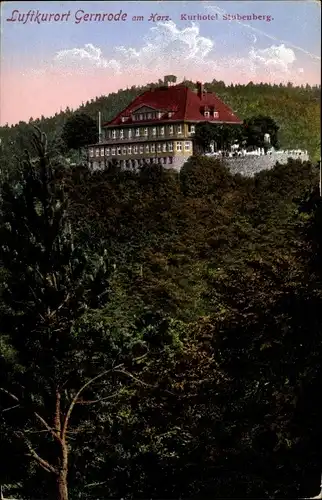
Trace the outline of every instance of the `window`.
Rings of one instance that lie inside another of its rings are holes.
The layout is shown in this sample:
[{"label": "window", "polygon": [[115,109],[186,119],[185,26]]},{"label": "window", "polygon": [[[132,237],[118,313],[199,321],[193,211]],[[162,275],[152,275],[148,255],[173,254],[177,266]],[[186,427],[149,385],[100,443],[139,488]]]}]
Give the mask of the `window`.
[{"label": "window", "polygon": [[160,135],[163,136],[164,136],[165,130],[163,125],[160,129]]},{"label": "window", "polygon": [[89,152],[89,156],[92,157],[94,156],[94,149],[92,148],[90,148]]},{"label": "window", "polygon": [[134,146],[134,154],[138,154],[138,146]]},{"label": "window", "polygon": [[157,152],[161,152],[161,145],[160,142],[157,146]]},{"label": "window", "polygon": [[121,149],[119,146],[117,149],[117,155],[121,155]]},{"label": "window", "polygon": [[128,146],[128,154],[132,154],[132,146]]},{"label": "window", "polygon": [[96,156],[99,156],[100,152],[100,150],[98,149],[96,149]]},{"label": "window", "polygon": [[144,136],[147,137],[148,135],[148,128],[145,128],[144,131]]},{"label": "window", "polygon": [[155,136],[156,136],[156,127],[153,127],[152,131],[152,135]]},{"label": "window", "polygon": [[100,154],[103,158],[104,156],[104,148],[101,148]]},{"label": "window", "polygon": [[210,114],[209,111],[205,111],[204,114],[205,118],[209,118]]},{"label": "window", "polygon": [[172,135],[173,135],[173,125],[170,125],[169,128],[169,134]]},{"label": "window", "polygon": [[185,151],[190,151],[191,147],[191,143],[188,141],[189,142],[185,142]]},{"label": "window", "polygon": [[163,153],[164,152],[168,151],[167,150],[167,145],[165,142],[162,146]]},{"label": "window", "polygon": [[111,137],[111,132],[108,130],[106,130],[105,133],[105,138],[108,139]]},{"label": "window", "polygon": [[168,144],[168,150],[169,152],[173,152],[173,143],[171,142],[169,143]]},{"label": "window", "polygon": [[195,132],[195,125],[189,125],[189,133],[194,134]]},{"label": "window", "polygon": [[110,148],[106,148],[105,153],[106,156],[109,156],[110,154]]},{"label": "window", "polygon": [[215,111],[214,114],[214,118],[219,118],[219,112]]},{"label": "window", "polygon": [[136,130],[136,137],[140,137],[140,130],[138,127]]},{"label": "window", "polygon": [[116,149],[114,148],[112,148],[111,153],[113,157],[116,153]]},{"label": "window", "polygon": [[116,137],[116,130],[112,130],[112,138],[115,139]]},{"label": "window", "polygon": [[169,118],[171,118],[173,116],[173,112],[170,111],[168,114]]},{"label": "window", "polygon": [[177,133],[180,134],[182,134],[182,125],[178,125],[177,129]]},{"label": "window", "polygon": [[127,117],[123,116],[121,119],[122,122],[124,123],[127,119]]},{"label": "window", "polygon": [[126,147],[123,147],[122,152],[123,155],[126,155],[127,154],[127,150]]},{"label": "window", "polygon": [[182,151],[182,143],[181,142],[177,142],[176,145],[176,150],[178,151]]},{"label": "window", "polygon": [[148,113],[147,115],[148,119],[151,119],[152,117],[152,113]]},{"label": "window", "polygon": [[124,131],[122,128],[120,131],[120,139],[123,139],[124,137]]},{"label": "window", "polygon": [[132,129],[129,129],[128,132],[128,138],[132,138]]},{"label": "window", "polygon": [[140,145],[140,154],[143,154],[144,150],[143,145]]},{"label": "window", "polygon": [[144,115],[142,114],[140,114],[139,117],[140,120],[143,120],[144,119]]},{"label": "window", "polygon": [[162,116],[162,113],[160,112],[157,113],[157,117],[159,120]]},{"label": "window", "polygon": [[171,157],[167,158],[169,159],[169,162],[167,163],[172,164],[173,162],[173,158]]},{"label": "window", "polygon": [[151,144],[151,150],[150,148],[151,153],[154,153],[155,151],[155,144]]},{"label": "window", "polygon": [[146,153],[149,153],[149,145],[146,145],[145,149]]}]

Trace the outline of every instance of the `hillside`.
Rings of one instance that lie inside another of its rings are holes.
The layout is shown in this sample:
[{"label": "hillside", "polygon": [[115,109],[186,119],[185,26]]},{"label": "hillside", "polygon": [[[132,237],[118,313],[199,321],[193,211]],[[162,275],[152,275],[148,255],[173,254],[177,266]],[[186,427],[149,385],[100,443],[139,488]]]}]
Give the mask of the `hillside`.
[{"label": "hillside", "polygon": [[[280,128],[280,143],[282,149],[302,148],[308,150],[314,161],[320,156],[320,111],[321,87],[293,87],[290,83],[286,86],[280,85],[259,84],[235,85],[226,86],[224,82],[214,81],[205,84],[206,89],[214,92],[223,100],[243,119],[260,114],[271,116],[278,124]],[[30,118],[29,123],[35,123],[46,133],[50,142],[58,141],[65,121],[74,113],[83,112],[96,119],[100,110],[103,122],[109,120],[126,106],[139,94],[151,87],[160,85],[160,81],[143,87],[132,87],[126,90],[122,89],[106,96],[101,96],[84,103],[77,109],[73,110],[67,109],[48,118],[42,117],[36,119]],[[0,127],[0,136],[2,140],[2,155],[8,159],[14,147],[15,154],[28,146],[28,124],[20,121],[17,125]],[[194,86],[193,82],[186,81],[188,86]]]}]

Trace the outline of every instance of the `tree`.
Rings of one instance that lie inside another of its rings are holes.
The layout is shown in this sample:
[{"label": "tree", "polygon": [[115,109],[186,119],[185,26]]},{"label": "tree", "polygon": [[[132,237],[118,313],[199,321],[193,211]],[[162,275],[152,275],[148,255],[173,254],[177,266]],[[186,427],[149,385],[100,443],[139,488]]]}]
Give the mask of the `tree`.
[{"label": "tree", "polygon": [[251,118],[247,120],[245,120],[244,125],[246,130],[247,144],[249,146],[254,146],[262,148],[267,148],[264,139],[265,134],[270,134],[270,143],[274,148],[278,149],[278,133],[279,127],[276,123],[271,117],[267,116],[260,115]]},{"label": "tree", "polygon": [[210,123],[206,122],[207,123],[198,123],[195,128],[194,138],[197,148],[203,152],[203,153],[207,151],[210,147],[211,143],[215,140],[216,136],[216,127]]},{"label": "tree", "polygon": [[[28,154],[23,163],[23,174],[18,183],[5,183],[2,188],[0,235],[1,239],[0,258],[5,276],[2,296],[1,323],[7,327],[0,341],[1,405],[9,419],[9,428],[13,441],[22,441],[31,458],[54,478],[57,500],[68,500],[68,471],[73,442],[71,438],[83,432],[89,410],[84,412],[90,402],[94,405],[115,396],[122,385],[115,379],[116,375],[130,377],[122,361],[126,348],[122,336],[118,334],[120,347],[95,312],[104,307],[109,297],[110,267],[105,257],[90,254],[88,249],[75,244],[68,214],[68,198],[46,152],[46,138],[38,129],[32,138],[39,157],[38,161],[31,162]],[[130,343],[135,344],[134,336]]]},{"label": "tree", "polygon": [[63,128],[62,133],[62,139],[66,145],[70,149],[74,149],[79,151],[87,145],[96,143],[98,140],[98,130],[97,126],[95,122],[91,117],[84,113],[80,113],[72,116],[67,120]]}]

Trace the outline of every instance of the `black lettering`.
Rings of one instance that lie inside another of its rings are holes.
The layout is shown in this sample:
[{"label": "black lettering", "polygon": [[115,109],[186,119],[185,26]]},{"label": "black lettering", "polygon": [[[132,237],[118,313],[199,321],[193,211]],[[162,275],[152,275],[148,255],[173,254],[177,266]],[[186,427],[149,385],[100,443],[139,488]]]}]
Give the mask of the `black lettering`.
[{"label": "black lettering", "polygon": [[37,9],[37,11],[35,19],[35,23],[36,21],[39,25],[40,23],[40,13]]},{"label": "black lettering", "polygon": [[20,13],[19,12],[18,10],[13,10],[11,16],[11,18],[7,19],[7,21],[12,22],[16,22],[17,18],[14,18],[14,14],[16,13]]}]

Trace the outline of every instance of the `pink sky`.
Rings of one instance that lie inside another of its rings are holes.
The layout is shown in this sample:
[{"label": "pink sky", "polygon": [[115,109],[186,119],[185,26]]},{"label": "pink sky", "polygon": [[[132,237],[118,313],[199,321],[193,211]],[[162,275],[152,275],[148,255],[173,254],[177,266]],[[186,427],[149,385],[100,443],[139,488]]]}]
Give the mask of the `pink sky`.
[{"label": "pink sky", "polygon": [[[68,107],[76,109],[81,103],[102,95],[106,95],[131,85],[143,85],[149,82],[156,81],[168,73],[167,68],[160,68],[160,73],[145,71],[145,74],[141,71],[133,72],[130,78],[128,73],[121,75],[116,75],[111,78],[110,71],[106,69],[101,69],[82,74],[64,74],[60,69],[53,69],[38,73],[28,73],[22,74],[18,71],[9,73],[3,72],[1,76],[1,95],[0,99],[1,119],[1,125],[6,123],[13,124],[22,121],[28,121],[30,117],[38,118],[42,115],[48,117]],[[257,75],[255,79],[246,74],[242,75],[236,80],[236,73],[233,69],[226,68],[224,76],[216,74],[216,79],[223,79],[228,84],[232,82],[248,83],[250,79],[255,82],[275,80],[269,79],[267,74]],[[299,74],[296,83],[293,78],[294,85],[309,82],[313,84],[319,81],[318,75],[314,73],[308,74],[306,71],[305,75]],[[203,79],[201,72],[196,70],[186,75],[188,79],[194,80]],[[209,75],[208,82],[213,79],[215,75]]]},{"label": "pink sky", "polygon": [[[115,10],[120,9],[120,2],[73,3],[69,2],[2,2],[2,43],[0,85],[0,124],[13,124],[33,118],[48,117],[68,107],[75,109],[83,102],[135,85],[145,85],[150,82],[156,82],[168,74],[175,74],[179,81],[183,79],[206,81],[223,80],[226,84],[255,82],[284,83],[290,81],[295,85],[320,84],[320,37],[321,33],[320,12],[315,3],[307,1],[287,2],[236,2],[228,1],[219,3],[205,2],[153,2],[163,14],[171,14],[172,21],[151,23],[147,20],[151,13],[151,2],[122,2],[122,8],[128,12],[130,21],[120,29],[118,24],[91,23],[75,24],[72,20],[74,9],[83,8],[86,13],[101,9],[103,5]],[[204,13],[223,12],[223,8],[232,12],[249,14],[250,5],[256,5],[256,14],[270,14],[273,22],[240,22],[196,23],[179,20],[182,11],[194,14],[197,10]],[[70,22],[41,24],[6,22],[14,8],[22,12],[32,9],[60,12],[71,11]],[[131,22],[131,14],[145,14],[144,23]],[[292,5],[292,16],[288,15]]]}]

